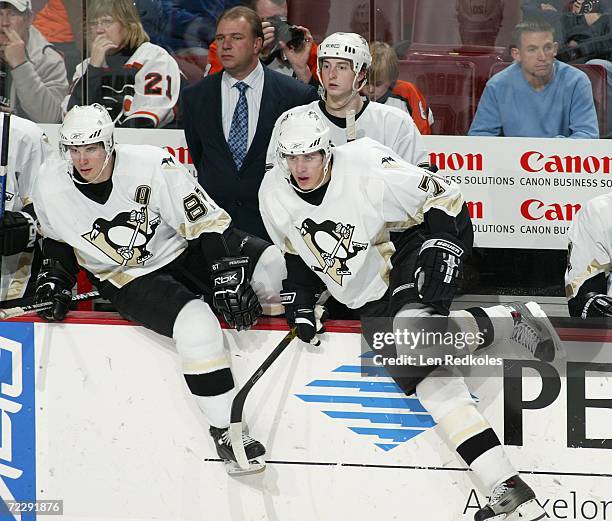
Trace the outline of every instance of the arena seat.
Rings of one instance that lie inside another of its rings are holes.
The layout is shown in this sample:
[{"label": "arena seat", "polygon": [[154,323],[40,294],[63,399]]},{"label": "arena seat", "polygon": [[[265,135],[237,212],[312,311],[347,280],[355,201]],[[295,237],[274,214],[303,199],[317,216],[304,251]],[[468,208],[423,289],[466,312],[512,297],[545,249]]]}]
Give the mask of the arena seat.
[{"label": "arena seat", "polygon": [[466,60],[440,60],[436,58],[426,61],[408,59],[400,61],[400,79],[412,82],[421,90],[434,115],[435,120],[432,130],[433,134],[448,135],[466,135],[474,115],[476,106],[475,91],[475,66],[473,62]]},{"label": "arena seat", "polygon": [[[591,83],[595,107],[599,126],[600,136],[604,136],[612,129],[607,129],[607,71],[603,66],[594,64],[573,64],[573,66],[584,72],[588,77]],[[508,67],[511,63],[496,63],[491,68],[489,77],[490,77]]]},{"label": "arena seat", "polygon": [[475,69],[475,99],[477,104],[483,91],[490,74],[491,67],[498,63],[510,60],[507,48],[503,47],[478,46],[474,45],[454,45],[413,43],[406,51],[405,59],[410,60],[419,60],[428,61],[433,59],[440,60],[457,61],[455,60],[463,61],[468,60],[474,63]]}]

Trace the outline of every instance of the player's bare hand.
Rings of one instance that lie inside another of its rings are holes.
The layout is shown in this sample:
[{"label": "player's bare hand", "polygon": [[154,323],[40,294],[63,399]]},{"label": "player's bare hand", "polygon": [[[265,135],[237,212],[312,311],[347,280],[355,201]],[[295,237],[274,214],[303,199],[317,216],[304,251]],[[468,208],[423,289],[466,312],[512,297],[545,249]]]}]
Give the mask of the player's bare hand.
[{"label": "player's bare hand", "polygon": [[4,54],[5,60],[12,69],[22,64],[26,61],[25,44],[19,34],[13,29],[9,27],[3,29],[4,34],[8,42],[4,46]]},{"label": "player's bare hand", "polygon": [[313,42],[312,35],[308,28],[301,26],[295,26],[304,33],[304,41],[303,45],[296,49],[291,49],[283,42],[279,42],[279,45],[282,50],[285,57],[290,63],[296,74],[297,79],[305,83],[309,82],[312,75],[308,66],[308,62]]},{"label": "player's bare hand", "polygon": [[274,46],[276,34],[275,36],[275,29],[271,23],[263,20],[262,25],[264,37],[262,49],[262,54],[265,55],[269,54]]},{"label": "player's bare hand", "polygon": [[106,54],[115,50],[119,47],[102,33],[93,40],[91,50],[90,64],[95,67],[101,67],[106,66]]}]

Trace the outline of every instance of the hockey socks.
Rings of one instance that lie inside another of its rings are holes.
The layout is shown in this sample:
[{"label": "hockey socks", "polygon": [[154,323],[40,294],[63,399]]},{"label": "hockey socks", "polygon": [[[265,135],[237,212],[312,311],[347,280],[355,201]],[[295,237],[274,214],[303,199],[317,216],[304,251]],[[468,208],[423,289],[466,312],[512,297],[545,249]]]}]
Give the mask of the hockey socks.
[{"label": "hockey socks", "polygon": [[458,453],[475,473],[487,491],[491,490],[497,485],[517,473],[505,453],[499,439],[488,422],[477,409],[462,377],[452,376],[449,369],[441,367],[417,385],[417,394],[422,404],[438,424]]},{"label": "hockey socks", "polygon": [[230,422],[230,413],[232,401],[236,393],[232,375],[223,346],[223,335],[218,321],[208,305],[204,301],[194,299],[186,304],[181,310],[176,318],[173,330],[173,337],[176,343],[176,347],[183,360],[183,372],[188,386],[198,405],[211,425],[220,428],[228,427]]},{"label": "hockey socks", "polygon": [[471,353],[487,347],[500,341],[510,339],[514,330],[515,320],[510,306],[500,305],[485,308],[476,307],[465,310],[451,311],[450,316],[453,321],[454,325],[462,331],[467,332],[482,339],[482,342],[474,342],[467,346]]},{"label": "hockey socks", "polygon": [[227,428],[230,423],[230,414],[232,402],[236,394],[235,387],[226,392],[213,396],[194,396],[197,404],[211,426],[219,428]]}]

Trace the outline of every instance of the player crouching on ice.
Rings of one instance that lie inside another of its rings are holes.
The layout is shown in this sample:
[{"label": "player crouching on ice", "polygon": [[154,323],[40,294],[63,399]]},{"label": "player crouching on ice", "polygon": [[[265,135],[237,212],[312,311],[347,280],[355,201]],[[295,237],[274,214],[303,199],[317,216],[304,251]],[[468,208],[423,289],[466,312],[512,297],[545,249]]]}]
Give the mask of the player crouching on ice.
[{"label": "player crouching on ice", "polygon": [[[45,163],[34,192],[34,204],[43,237],[44,265],[37,282],[35,302],[53,301],[55,306],[41,315],[48,320],[61,322],[66,316],[79,267],[85,269],[101,296],[109,300],[121,315],[175,340],[187,384],[210,425],[210,431],[220,458],[230,462],[229,472],[235,459],[229,436],[230,411],[235,389],[219,323],[209,304],[198,297],[202,292],[231,326],[239,330],[251,327],[266,306],[280,306],[279,294],[285,266],[279,250],[268,243],[232,228],[230,216],[207,195],[190,173],[162,148],[145,145],[114,145],[114,124],[102,105],[75,106],[66,116],[60,130],[59,144],[62,157]],[[263,445],[245,434],[243,440],[248,459],[254,462],[249,472],[264,468],[258,460],[265,452]]]},{"label": "player crouching on ice", "polygon": [[[545,314],[535,302],[448,312],[461,275],[461,263],[472,245],[471,226],[460,228],[455,220],[465,203],[458,187],[424,169],[408,164],[390,149],[368,138],[331,148],[328,127],[317,112],[299,110],[287,113],[280,125],[277,152],[278,164],[265,175],[259,194],[262,217],[272,240],[284,251],[288,274],[283,283],[282,298],[289,322],[296,324],[299,339],[311,343],[316,337],[315,303],[321,290],[327,289],[337,300],[358,312],[364,330],[367,317],[394,317],[393,321],[439,317],[446,327],[481,334],[484,342],[469,348],[476,350],[503,339],[512,339],[540,359],[552,360],[561,349],[560,341]],[[491,497],[490,502],[474,516],[476,520],[500,520],[521,514],[526,521],[542,520],[545,516],[532,490],[518,475],[490,425],[477,409],[462,376],[457,376],[449,366],[407,366],[392,376],[407,396],[416,391],[421,402],[480,480]],[[389,239],[389,228],[403,231],[397,252]]]}]

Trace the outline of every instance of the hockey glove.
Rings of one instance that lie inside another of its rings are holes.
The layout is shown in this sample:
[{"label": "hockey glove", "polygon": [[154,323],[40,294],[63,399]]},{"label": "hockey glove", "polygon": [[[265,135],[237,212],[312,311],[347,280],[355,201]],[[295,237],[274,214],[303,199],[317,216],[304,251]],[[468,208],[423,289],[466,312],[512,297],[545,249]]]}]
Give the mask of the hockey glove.
[{"label": "hockey glove", "polygon": [[34,218],[26,212],[20,212],[6,211],[0,222],[0,255],[11,255],[22,252],[29,248],[33,247],[36,239],[36,227]]},{"label": "hockey glove", "polygon": [[214,295],[213,300],[214,307],[222,314],[225,321],[232,327],[238,330],[247,330],[256,323],[257,319],[262,313],[262,308],[256,295],[249,282],[250,274],[249,266],[250,262],[248,257],[224,257],[213,264],[211,268]]},{"label": "hockey glove", "polygon": [[297,337],[304,342],[317,346],[321,343],[317,336],[325,331],[323,324],[327,317],[327,310],[322,306],[315,305],[319,296],[303,286],[296,285],[284,280],[281,295],[281,301],[285,308],[285,313],[287,321],[290,327],[296,327]]},{"label": "hockey glove", "polygon": [[37,278],[34,303],[52,302],[54,306],[38,313],[41,317],[49,321],[62,321],[66,316],[70,306],[72,295],[71,291],[76,282],[76,277],[72,274],[65,270],[61,263],[54,259],[44,259],[42,265],[41,270]]},{"label": "hockey glove", "polygon": [[581,318],[585,319],[588,317],[612,317],[612,297],[603,294],[599,294],[592,292],[583,296],[585,303],[581,313]]},{"label": "hockey glove", "polygon": [[417,261],[417,268],[415,272],[415,278],[419,295],[424,303],[433,304],[451,301],[454,297],[457,290],[462,273],[462,261],[464,250],[458,239],[450,234],[440,233],[426,240],[421,247]]}]

